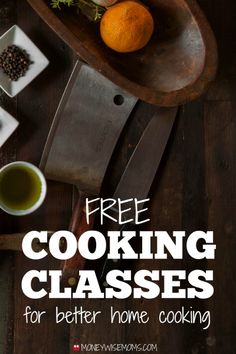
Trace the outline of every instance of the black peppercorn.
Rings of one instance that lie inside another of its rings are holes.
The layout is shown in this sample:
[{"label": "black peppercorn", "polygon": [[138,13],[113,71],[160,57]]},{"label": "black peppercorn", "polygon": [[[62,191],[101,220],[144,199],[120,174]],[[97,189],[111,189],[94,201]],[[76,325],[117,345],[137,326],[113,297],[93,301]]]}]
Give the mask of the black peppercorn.
[{"label": "black peppercorn", "polygon": [[15,45],[10,45],[12,46],[9,46],[1,53],[0,58],[0,68],[2,68],[4,73],[13,81],[17,81],[20,77],[24,76],[32,62],[30,59],[29,55],[26,51]]}]

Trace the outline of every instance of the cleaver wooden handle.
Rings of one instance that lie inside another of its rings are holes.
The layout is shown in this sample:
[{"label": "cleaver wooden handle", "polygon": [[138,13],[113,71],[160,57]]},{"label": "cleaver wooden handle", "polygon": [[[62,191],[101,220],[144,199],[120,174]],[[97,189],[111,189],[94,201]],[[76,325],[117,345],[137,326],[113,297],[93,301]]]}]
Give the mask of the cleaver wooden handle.
[{"label": "cleaver wooden handle", "polygon": [[[92,214],[89,219],[90,223],[87,225],[86,214],[86,200],[89,196],[85,193],[79,192],[79,198],[77,203],[73,211],[73,214],[71,220],[70,226],[70,230],[76,237],[78,241],[81,235],[81,234],[91,229],[94,225],[95,213]],[[77,253],[71,258],[63,262],[62,267],[62,274],[61,283],[65,286],[69,286],[74,287],[77,283],[78,276],[79,270],[83,269],[85,265],[85,260],[77,250]],[[95,204],[91,203],[91,208],[95,208]]]}]

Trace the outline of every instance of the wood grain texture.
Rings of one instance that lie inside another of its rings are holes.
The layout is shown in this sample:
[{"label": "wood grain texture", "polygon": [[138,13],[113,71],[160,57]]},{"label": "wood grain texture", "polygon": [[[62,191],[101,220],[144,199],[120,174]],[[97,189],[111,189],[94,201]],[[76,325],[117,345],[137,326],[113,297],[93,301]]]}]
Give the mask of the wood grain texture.
[{"label": "wood grain texture", "polygon": [[[13,321],[14,313],[14,280],[12,276],[15,268],[14,265],[14,258],[12,253],[7,252],[0,255],[0,287],[1,297],[0,304],[1,302],[0,311],[0,352],[6,354],[12,353],[13,345],[13,341],[14,325]],[[0,31],[1,35],[10,27],[14,24],[16,13],[14,0],[2,1],[0,8],[0,16],[1,20]],[[15,160],[17,149],[16,150],[17,130],[0,150],[0,167]],[[0,232],[3,233],[16,230],[16,226],[10,217],[1,211],[0,212]],[[16,99],[10,100],[2,91],[0,94],[0,105],[12,115],[16,115]]]},{"label": "wood grain texture", "polygon": [[[216,259],[207,263],[191,261],[187,256],[183,261],[176,262],[170,259],[160,262],[134,262],[133,269],[178,269],[185,268],[189,271],[196,267],[214,269],[214,277],[215,295],[205,302],[176,301],[168,301],[158,298],[151,301],[135,301],[129,298],[126,302],[97,300],[68,301],[43,299],[39,301],[31,301],[22,295],[20,284],[23,274],[30,269],[59,269],[59,264],[50,258],[38,263],[29,261],[21,254],[1,252],[0,269],[1,296],[0,301],[0,352],[4,354],[64,354],[73,353],[72,348],[73,343],[119,343],[139,342],[157,343],[161,354],[232,354],[236,352],[235,335],[235,305],[236,285],[234,271],[236,266],[235,249],[235,211],[236,207],[235,184],[236,177],[235,138],[236,94],[235,95],[236,70],[235,66],[236,44],[234,38],[236,4],[234,0],[198,0],[215,32],[220,52],[220,65],[218,77],[204,98],[182,107],[159,170],[151,190],[150,224],[147,228],[170,231],[184,229],[189,232],[198,229],[214,230],[217,247]],[[26,88],[15,100],[9,99],[2,93],[0,98],[2,106],[19,119],[20,125],[18,129],[0,151],[0,163],[3,165],[16,159],[24,159],[38,164],[53,116],[74,62],[74,54],[36,15],[25,0],[0,2],[0,32],[2,33],[16,21],[42,50],[51,63],[47,70]],[[1,233],[25,232],[32,229],[61,229],[68,226],[72,209],[72,191],[70,187],[57,183],[49,183],[49,192],[45,204],[35,213],[30,216],[19,218],[11,217],[0,211],[0,227]],[[161,325],[152,320],[148,325],[110,326],[108,319],[109,309],[111,305],[121,309],[143,309],[153,314],[163,310],[176,310],[183,306],[211,310],[212,324],[208,331],[203,331],[199,326]],[[106,175],[103,187],[103,196],[111,195],[143,129],[155,110],[153,106],[140,101],[131,116],[110,164],[111,173]],[[56,325],[54,319],[54,309],[57,304],[63,310],[83,305],[87,309],[103,311],[102,320],[95,325]],[[22,316],[26,304],[35,309],[48,310],[47,321],[39,325],[26,325]]]},{"label": "wood grain texture", "polygon": [[211,354],[215,353],[217,347],[217,353],[223,352],[228,353],[236,351],[236,345],[234,339],[236,322],[235,315],[236,310],[235,295],[236,284],[234,272],[235,266],[235,256],[234,250],[236,245],[235,232],[235,218],[236,196],[235,183],[236,159],[235,155],[236,147],[236,135],[235,116],[236,102],[211,102],[206,104],[205,109],[205,133],[206,155],[206,189],[208,204],[208,228],[215,230],[215,239],[217,246],[217,257],[216,261],[211,261],[208,266],[214,268],[215,272],[214,281],[215,293],[214,297],[209,300],[207,305],[211,309],[213,325],[209,331],[208,341],[215,345],[211,345],[208,351]]}]

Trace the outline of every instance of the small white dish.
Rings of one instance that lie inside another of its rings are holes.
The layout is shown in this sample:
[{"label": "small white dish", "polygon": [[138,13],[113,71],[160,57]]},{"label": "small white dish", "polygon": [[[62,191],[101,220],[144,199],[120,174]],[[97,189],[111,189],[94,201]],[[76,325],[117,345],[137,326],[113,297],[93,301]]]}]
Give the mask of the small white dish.
[{"label": "small white dish", "polygon": [[[16,161],[3,166],[0,170],[0,175],[2,175],[8,170],[15,166],[26,167],[34,172],[38,177],[41,183],[41,192],[37,200],[32,206],[27,209],[18,210],[14,209],[11,208],[6,205],[0,200],[0,209],[11,215],[20,216],[26,215],[30,214],[35,211],[41,206],[45,199],[47,191],[47,185],[46,180],[43,174],[39,168],[32,164],[28,162],[22,161]],[[29,184],[29,188],[31,187]]]},{"label": "small white dish", "polygon": [[8,96],[13,97],[15,96],[23,89],[37,76],[46,68],[49,63],[48,59],[44,55],[35,45],[23,31],[16,25],[14,25],[6,32],[0,37],[0,54],[9,46],[13,44],[25,50],[28,54],[32,63],[24,76],[23,76],[16,81],[11,81],[7,75],[0,68],[0,84],[1,88],[5,91]]},{"label": "small white dish", "polygon": [[19,124],[19,122],[12,116],[2,108],[0,106],[0,147],[4,144],[14,131],[15,131]]}]

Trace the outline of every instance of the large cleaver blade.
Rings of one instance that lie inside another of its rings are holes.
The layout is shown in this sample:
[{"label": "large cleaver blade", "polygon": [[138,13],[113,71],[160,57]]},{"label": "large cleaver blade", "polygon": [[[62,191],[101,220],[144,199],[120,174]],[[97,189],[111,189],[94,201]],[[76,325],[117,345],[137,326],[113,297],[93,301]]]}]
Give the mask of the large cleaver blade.
[{"label": "large cleaver blade", "polygon": [[[113,195],[113,199],[131,200],[136,198],[140,201],[146,199],[159,166],[166,146],[170,136],[178,110],[178,107],[166,108],[158,107],[154,115],[149,122],[142,135],[134,151],[129,160],[122,176]],[[119,269],[121,266],[121,260],[114,260],[106,258],[102,265],[100,280],[102,287],[106,282],[106,274],[112,269]],[[125,215],[127,222],[134,219],[135,212],[133,203],[126,203],[126,211]],[[130,227],[131,223],[122,226],[114,222],[109,228],[109,230],[118,231],[123,231],[126,227]],[[140,209],[144,203],[139,203]]]},{"label": "large cleaver blade", "polygon": [[[90,220],[90,225],[86,224],[85,201],[88,197],[98,197],[105,173],[113,151],[122,130],[138,99],[128,94],[90,67],[77,61],[68,83],[55,116],[43,154],[40,166],[47,178],[75,185],[79,192],[79,199],[72,216],[70,230],[79,238],[82,233],[92,228],[94,220]],[[63,284],[75,285],[79,269],[83,269],[85,260],[77,253],[73,258],[64,262],[62,280]]]}]

